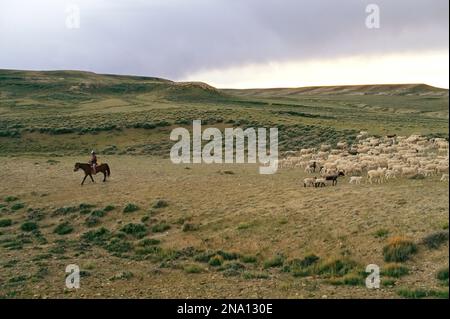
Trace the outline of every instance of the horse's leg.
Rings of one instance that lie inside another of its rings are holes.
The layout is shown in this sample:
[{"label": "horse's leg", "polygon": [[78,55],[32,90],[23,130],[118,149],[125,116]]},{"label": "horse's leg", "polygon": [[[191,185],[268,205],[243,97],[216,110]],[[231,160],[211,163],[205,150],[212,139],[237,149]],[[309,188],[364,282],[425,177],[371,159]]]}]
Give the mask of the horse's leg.
[{"label": "horse's leg", "polygon": [[89,174],[90,177],[92,182],[95,183],[95,182],[91,174]]},{"label": "horse's leg", "polygon": [[103,172],[104,176],[103,182],[107,181],[106,180],[106,172]]},{"label": "horse's leg", "polygon": [[83,179],[81,183],[81,185],[83,185],[85,181],[85,180],[88,175],[86,174]]}]

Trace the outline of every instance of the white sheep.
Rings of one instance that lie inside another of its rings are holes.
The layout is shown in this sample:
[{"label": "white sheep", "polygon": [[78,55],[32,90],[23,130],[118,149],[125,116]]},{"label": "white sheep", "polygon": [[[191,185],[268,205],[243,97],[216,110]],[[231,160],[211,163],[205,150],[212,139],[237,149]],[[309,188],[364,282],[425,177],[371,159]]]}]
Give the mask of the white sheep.
[{"label": "white sheep", "polygon": [[312,187],[316,185],[315,184],[316,178],[306,178],[302,181],[304,182],[304,187],[308,187],[308,186]]},{"label": "white sheep", "polygon": [[362,178],[362,176],[351,176],[349,182],[351,184],[361,184]]}]

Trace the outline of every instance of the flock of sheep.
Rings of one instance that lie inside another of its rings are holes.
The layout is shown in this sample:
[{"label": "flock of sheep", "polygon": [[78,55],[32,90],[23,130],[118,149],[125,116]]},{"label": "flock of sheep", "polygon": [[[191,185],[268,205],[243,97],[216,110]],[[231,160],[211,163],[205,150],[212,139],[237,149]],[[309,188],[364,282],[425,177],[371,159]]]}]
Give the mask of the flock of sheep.
[{"label": "flock of sheep", "polygon": [[335,149],[330,145],[323,144],[318,148],[302,149],[298,152],[292,151],[285,152],[285,157],[279,161],[279,168],[300,168],[309,174],[319,174],[319,176],[305,178],[303,182],[304,187],[324,187],[328,181],[332,181],[332,185],[336,185],[338,176],[348,176],[350,184],[361,184],[364,180],[368,183],[382,183],[392,179],[403,177],[414,177],[418,176],[422,178],[441,175],[440,181],[449,181],[449,144],[447,140],[442,138],[434,138],[430,139],[419,135],[403,136],[394,135],[382,137],[371,137],[364,131],[357,136],[357,143],[350,146],[345,142],[338,142]]}]

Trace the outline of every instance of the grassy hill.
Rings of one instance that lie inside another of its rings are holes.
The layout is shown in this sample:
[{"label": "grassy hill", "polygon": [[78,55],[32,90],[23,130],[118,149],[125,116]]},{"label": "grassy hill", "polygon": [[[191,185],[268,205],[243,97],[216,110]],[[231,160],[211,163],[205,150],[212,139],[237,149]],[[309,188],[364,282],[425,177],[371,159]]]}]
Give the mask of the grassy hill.
[{"label": "grassy hill", "polygon": [[280,127],[281,150],[286,150],[313,145],[322,142],[336,143],[340,140],[352,141],[359,130],[368,130],[374,134],[406,134],[415,133],[448,136],[448,90],[436,88],[421,84],[391,85],[374,85],[238,90],[219,90],[204,83],[194,82],[183,83],[152,77],[105,75],[79,71],[30,71],[0,70],[0,154],[37,153],[78,154],[93,148],[121,154],[167,154],[169,145],[167,136],[174,126],[189,126],[193,119],[202,119],[203,123],[220,127],[233,126]]}]

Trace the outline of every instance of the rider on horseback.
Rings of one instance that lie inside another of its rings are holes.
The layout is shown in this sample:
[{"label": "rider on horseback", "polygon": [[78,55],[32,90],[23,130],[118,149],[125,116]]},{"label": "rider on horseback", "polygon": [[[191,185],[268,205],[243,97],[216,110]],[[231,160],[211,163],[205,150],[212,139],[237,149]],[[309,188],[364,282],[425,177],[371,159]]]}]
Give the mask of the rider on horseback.
[{"label": "rider on horseback", "polygon": [[92,150],[91,153],[91,158],[89,162],[89,163],[91,166],[93,174],[96,174],[97,158],[96,154],[94,150]]}]

